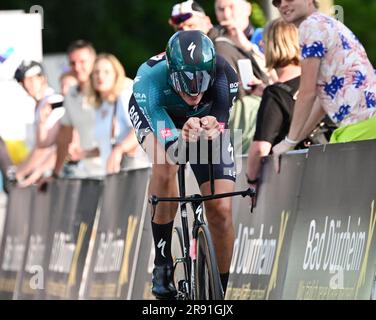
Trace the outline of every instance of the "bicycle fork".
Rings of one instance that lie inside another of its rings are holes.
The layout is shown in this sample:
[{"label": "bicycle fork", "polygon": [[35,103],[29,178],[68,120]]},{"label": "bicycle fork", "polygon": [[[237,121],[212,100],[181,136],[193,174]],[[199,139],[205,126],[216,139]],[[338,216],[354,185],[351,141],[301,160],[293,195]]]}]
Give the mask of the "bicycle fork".
[{"label": "bicycle fork", "polygon": [[[181,216],[182,232],[184,248],[183,257],[183,263],[185,263],[187,272],[187,277],[188,281],[185,281],[179,289],[183,291],[187,298],[194,300],[196,289],[195,285],[196,279],[195,281],[197,250],[197,234],[199,226],[205,223],[204,221],[203,208],[203,202],[199,200],[194,202],[194,198],[198,198],[202,196],[198,194],[192,196],[190,201],[192,209],[194,213],[194,218],[192,232],[192,237],[189,236],[188,214],[187,207],[187,201],[180,204]],[[179,188],[181,192],[180,196],[185,198],[185,182],[184,167],[178,173]]]}]

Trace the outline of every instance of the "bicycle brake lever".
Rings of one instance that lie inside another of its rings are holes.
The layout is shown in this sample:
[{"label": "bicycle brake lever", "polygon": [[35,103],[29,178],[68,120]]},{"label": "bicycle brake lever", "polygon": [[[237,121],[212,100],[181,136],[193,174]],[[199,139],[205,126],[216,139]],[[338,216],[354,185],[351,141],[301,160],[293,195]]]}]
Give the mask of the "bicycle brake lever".
[{"label": "bicycle brake lever", "polygon": [[253,198],[251,201],[250,209],[250,213],[253,213],[254,207]]},{"label": "bicycle brake lever", "polygon": [[250,213],[253,213],[255,201],[254,202],[256,195],[256,189],[252,188],[252,190],[250,187],[249,191],[250,189],[251,204],[250,209]]}]

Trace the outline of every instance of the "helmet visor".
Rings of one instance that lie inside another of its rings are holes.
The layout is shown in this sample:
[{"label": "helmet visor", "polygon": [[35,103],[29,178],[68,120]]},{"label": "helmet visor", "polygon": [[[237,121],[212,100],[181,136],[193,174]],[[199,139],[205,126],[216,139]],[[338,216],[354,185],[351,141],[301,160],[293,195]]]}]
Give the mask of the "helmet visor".
[{"label": "helmet visor", "polygon": [[172,84],[174,88],[177,92],[183,92],[193,96],[197,95],[202,92],[204,92],[209,88],[211,80],[211,76],[208,71],[204,70],[205,71],[197,71],[193,72],[185,71],[177,71],[170,74]]}]

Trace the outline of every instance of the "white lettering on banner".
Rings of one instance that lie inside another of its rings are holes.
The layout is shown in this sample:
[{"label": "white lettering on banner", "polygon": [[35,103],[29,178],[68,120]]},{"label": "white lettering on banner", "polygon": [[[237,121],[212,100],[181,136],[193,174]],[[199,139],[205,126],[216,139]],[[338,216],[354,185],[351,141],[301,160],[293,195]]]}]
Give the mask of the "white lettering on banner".
[{"label": "white lettering on banner", "polygon": [[71,242],[73,238],[71,234],[66,234],[61,232],[57,232],[54,234],[54,238],[52,246],[52,251],[50,260],[49,265],[49,270],[52,271],[62,273],[69,273],[70,271],[74,253],[77,244]]},{"label": "white lettering on banner", "polygon": [[341,231],[342,220],[329,219],[326,215],[324,227],[322,231],[318,230],[316,220],[311,221],[309,228],[303,264],[303,270],[328,270],[331,272],[339,270],[350,271],[359,271],[364,249],[366,237],[366,232],[359,230],[361,218],[358,219],[357,227],[359,231],[354,231],[350,232],[351,220],[351,215],[348,218],[346,231]]},{"label": "white lettering on banner", "polygon": [[102,232],[99,236],[99,243],[98,248],[97,255],[94,267],[94,272],[99,273],[116,272],[120,271],[121,268],[124,249],[124,239],[115,239],[115,234],[112,232]]},{"label": "white lettering on banner", "polygon": [[43,263],[43,261],[45,250],[45,245],[43,242],[43,238],[39,235],[30,235],[29,247],[27,255],[25,267],[25,271],[29,273],[34,273],[34,269],[36,265],[39,265]]},{"label": "white lettering on banner", "polygon": [[17,271],[21,270],[22,266],[23,256],[24,256],[25,246],[22,240],[18,237],[7,236],[5,240],[4,256],[2,265],[2,269],[5,271],[13,271],[17,272]]},{"label": "white lettering on banner", "polygon": [[[255,233],[255,228],[244,226],[240,223],[237,237],[234,244],[234,251],[230,268],[230,273],[235,273],[261,275],[270,275],[272,268],[275,255],[277,242],[276,239],[264,239],[264,224],[261,224],[259,236],[258,238],[251,238]],[[269,228],[269,232],[273,230],[273,228]]]}]

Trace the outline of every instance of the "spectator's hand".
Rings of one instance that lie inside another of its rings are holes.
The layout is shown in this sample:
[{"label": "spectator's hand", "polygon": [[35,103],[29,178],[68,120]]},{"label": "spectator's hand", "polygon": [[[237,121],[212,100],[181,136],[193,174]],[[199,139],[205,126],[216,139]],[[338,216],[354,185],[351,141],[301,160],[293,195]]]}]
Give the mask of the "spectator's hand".
[{"label": "spectator's hand", "polygon": [[47,120],[52,111],[52,108],[50,104],[46,104],[43,108],[41,108],[39,115],[39,122],[43,124],[46,123]]},{"label": "spectator's hand", "polygon": [[43,175],[44,174],[37,169],[24,179],[20,180],[18,180],[18,186],[22,188],[25,188],[31,186],[31,185],[37,183],[42,177]]},{"label": "spectator's hand", "polygon": [[246,51],[251,51],[253,47],[252,43],[249,40],[245,35],[244,32],[241,27],[237,24],[235,20],[228,20],[220,22],[221,26],[225,28],[227,30],[227,34],[229,38],[233,41],[236,46]]},{"label": "spectator's hand", "polygon": [[106,168],[107,175],[108,174],[115,174],[119,172],[120,172],[121,167],[121,163],[123,155],[123,152],[117,147],[115,147],[112,151],[107,161]]},{"label": "spectator's hand", "polygon": [[252,81],[253,82],[248,83],[248,85],[251,89],[250,90],[246,90],[246,93],[249,94],[255,95],[261,97],[262,97],[264,90],[266,86],[265,85],[262,81],[255,77],[254,77]]},{"label": "spectator's hand", "polygon": [[39,193],[40,192],[46,192],[48,188],[48,186],[57,178],[54,176],[51,176],[47,177],[42,177],[37,183]]},{"label": "spectator's hand", "polygon": [[70,162],[71,161],[78,161],[84,158],[84,154],[81,149],[80,146],[74,143],[71,143],[68,148],[68,153]]},{"label": "spectator's hand", "polygon": [[209,140],[213,140],[217,138],[220,134],[220,126],[216,118],[212,116],[207,116],[200,119],[201,127],[203,130],[206,139]]},{"label": "spectator's hand", "polygon": [[194,117],[190,117],[184,125],[182,129],[182,136],[185,141],[192,142],[196,142],[199,140],[202,130],[201,125],[200,118]]},{"label": "spectator's hand", "polygon": [[277,174],[278,173],[280,172],[280,161],[281,155],[285,153],[294,149],[296,147],[288,143],[284,140],[281,141],[281,142],[276,145],[273,148],[272,147],[274,167]]}]

